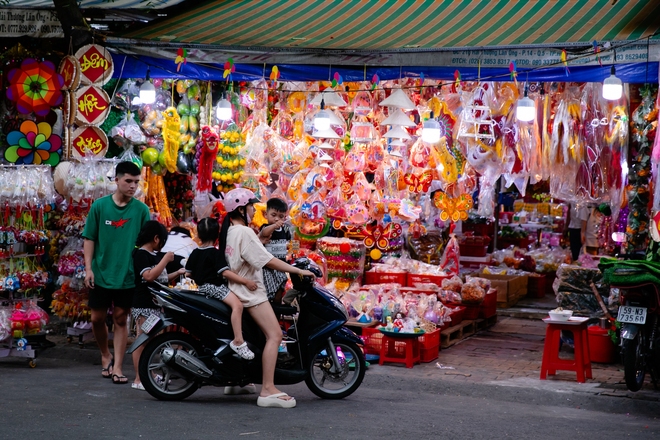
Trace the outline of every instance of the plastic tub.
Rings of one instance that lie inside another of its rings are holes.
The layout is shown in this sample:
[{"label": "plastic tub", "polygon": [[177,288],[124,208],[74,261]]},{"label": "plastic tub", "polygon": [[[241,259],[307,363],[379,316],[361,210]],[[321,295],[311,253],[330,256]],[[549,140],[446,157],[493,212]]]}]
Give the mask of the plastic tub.
[{"label": "plastic tub", "polygon": [[601,363],[614,363],[616,359],[616,348],[609,335],[607,330],[602,328],[599,326],[590,326],[588,329],[589,355],[592,362]]}]

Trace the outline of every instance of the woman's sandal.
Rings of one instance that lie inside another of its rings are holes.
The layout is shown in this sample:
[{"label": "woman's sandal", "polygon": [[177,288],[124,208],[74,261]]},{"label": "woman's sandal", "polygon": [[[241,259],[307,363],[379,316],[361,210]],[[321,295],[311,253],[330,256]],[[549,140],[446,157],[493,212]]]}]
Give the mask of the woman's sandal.
[{"label": "woman's sandal", "polygon": [[231,342],[230,343],[230,348],[236,352],[242,358],[248,360],[254,359],[254,353],[247,347],[247,343],[245,342],[239,345],[234,345],[233,341]]},{"label": "woman's sandal", "polygon": [[[111,379],[112,377],[112,373],[110,370],[114,365],[114,358],[112,358],[110,363],[109,363],[108,367],[104,368],[102,368],[102,377],[104,378]],[[103,374],[106,373],[108,374]]]},{"label": "woman's sandal", "polygon": [[[289,396],[284,392],[270,395],[265,397],[263,396],[259,396],[256,404],[260,407],[285,408],[292,408],[296,406],[296,402],[294,398]],[[287,400],[281,399],[281,397],[291,397]]]},{"label": "woman's sandal", "polygon": [[128,383],[128,379],[126,376],[122,375],[113,374],[112,376],[112,380],[113,384],[126,384]]}]

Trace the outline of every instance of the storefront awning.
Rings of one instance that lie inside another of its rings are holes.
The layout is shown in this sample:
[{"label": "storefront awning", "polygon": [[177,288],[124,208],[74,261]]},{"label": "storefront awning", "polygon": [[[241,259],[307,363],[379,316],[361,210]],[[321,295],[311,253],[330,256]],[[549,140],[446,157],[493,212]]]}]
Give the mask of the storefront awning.
[{"label": "storefront awning", "polygon": [[227,48],[286,48],[335,50],[388,51],[392,50],[542,45],[557,46],[590,45],[594,41],[636,40],[656,33],[660,28],[660,0],[581,0],[577,1],[505,0],[291,0],[282,1],[262,0],[213,0],[175,17],[128,33],[127,38],[159,41],[182,45],[189,44],[215,45]]}]

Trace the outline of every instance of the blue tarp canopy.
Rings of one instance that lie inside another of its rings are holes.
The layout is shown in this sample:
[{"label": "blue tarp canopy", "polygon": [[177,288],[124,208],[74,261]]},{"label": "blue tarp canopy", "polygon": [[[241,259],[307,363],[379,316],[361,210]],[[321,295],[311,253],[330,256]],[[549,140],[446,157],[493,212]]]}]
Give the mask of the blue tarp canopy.
[{"label": "blue tarp canopy", "polygon": [[[330,71],[339,73],[346,82],[371,80],[375,73],[382,80],[391,80],[403,77],[420,77],[453,81],[455,71],[459,69],[462,80],[475,80],[480,76],[481,80],[511,81],[509,68],[480,68],[474,68],[401,66],[397,67],[334,66],[320,65],[278,65],[281,81],[306,81],[331,80]],[[195,64],[189,62],[181,66],[179,73],[175,61],[159,58],[133,55],[113,54],[113,60],[115,64],[114,78],[144,78],[149,67],[151,78],[172,78],[223,81],[224,63],[210,64]],[[535,70],[518,69],[518,80],[540,82],[601,82],[610,75],[611,65],[595,66],[570,66],[569,71],[562,66],[542,68]],[[616,64],[616,75],[625,83],[658,83],[658,63],[626,63]],[[259,79],[270,74],[273,65],[236,64],[231,79],[235,81],[250,81]]]}]

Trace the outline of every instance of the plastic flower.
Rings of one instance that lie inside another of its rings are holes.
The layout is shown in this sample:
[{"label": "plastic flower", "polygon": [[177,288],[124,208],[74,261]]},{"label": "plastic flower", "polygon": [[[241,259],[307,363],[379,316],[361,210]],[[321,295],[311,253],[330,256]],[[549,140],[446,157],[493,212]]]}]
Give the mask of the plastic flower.
[{"label": "plastic flower", "polygon": [[23,114],[28,114],[32,112],[40,116],[46,116],[50,111],[52,107],[57,106],[64,100],[61,91],[64,84],[64,79],[56,70],[54,64],[49,61],[39,62],[34,59],[25,59],[19,68],[12,69],[7,76],[10,84],[6,92],[8,99],[15,102],[18,111]]},{"label": "plastic flower", "polygon": [[20,164],[47,164],[53,166],[57,165],[60,160],[60,151],[62,144],[61,137],[52,133],[52,129],[51,125],[45,122],[36,123],[32,121],[24,121],[21,125],[19,131],[12,131],[7,136],[7,142],[9,146],[5,152],[5,159],[10,162]]}]

